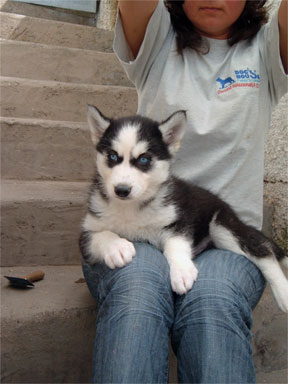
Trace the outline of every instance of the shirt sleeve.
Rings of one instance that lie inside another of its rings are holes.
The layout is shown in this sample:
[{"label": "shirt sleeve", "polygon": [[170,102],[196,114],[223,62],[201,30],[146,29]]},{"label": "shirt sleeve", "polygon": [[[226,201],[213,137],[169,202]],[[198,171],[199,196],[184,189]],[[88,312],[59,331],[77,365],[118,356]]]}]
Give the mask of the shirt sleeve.
[{"label": "shirt sleeve", "polygon": [[268,23],[264,26],[260,32],[261,46],[262,53],[263,57],[265,63],[269,81],[269,89],[273,107],[277,105],[280,99],[287,91],[287,76],[285,73],[282,62],[280,52],[280,42],[278,20],[279,5],[273,12]]},{"label": "shirt sleeve", "polygon": [[131,51],[127,43],[123,29],[119,12],[118,13],[115,29],[115,33],[113,47],[114,51],[125,71],[128,77],[135,85],[137,89],[141,89],[149,73],[149,71],[161,49],[168,35],[170,28],[172,28],[170,20],[170,16],[162,0],[159,0],[156,8],[147,26],[145,36],[137,56],[135,60],[133,57]]}]

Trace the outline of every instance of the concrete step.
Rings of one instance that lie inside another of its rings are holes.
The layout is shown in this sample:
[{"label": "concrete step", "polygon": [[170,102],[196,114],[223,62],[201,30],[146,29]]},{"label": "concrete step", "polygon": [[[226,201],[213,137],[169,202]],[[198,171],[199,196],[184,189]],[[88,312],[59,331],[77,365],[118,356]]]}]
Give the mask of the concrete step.
[{"label": "concrete step", "polygon": [[[80,266],[45,266],[41,265],[33,267],[7,267],[1,269],[1,345],[2,349],[1,364],[1,383],[86,383],[91,382],[92,370],[92,354],[95,331],[96,306],[84,282]],[[256,373],[257,383],[287,383],[287,368],[283,368],[287,359],[287,347],[286,338],[282,336],[287,332],[287,318],[284,314],[280,314],[271,303],[272,298],[270,290],[266,289],[264,296],[253,314],[254,323],[253,332],[256,336],[256,340],[262,340],[262,346],[253,343],[253,352],[256,365]],[[35,283],[35,288],[20,291],[10,287],[4,276],[24,276],[37,269],[42,270],[45,274],[44,280]],[[176,359],[170,350],[170,383],[177,383]],[[275,342],[275,338],[280,336],[275,333],[275,329],[282,337],[280,345]],[[264,315],[268,305],[270,309],[269,317]]]},{"label": "concrete step", "polygon": [[282,369],[274,371],[268,372],[262,372],[256,373],[256,380],[257,384],[265,383],[266,384],[287,384],[288,380],[288,369],[286,368],[287,369]]},{"label": "concrete step", "polygon": [[76,182],[38,182],[2,180],[1,187],[2,200],[1,205],[2,211],[1,250],[1,266],[38,265],[53,265],[80,264],[80,253],[78,244],[81,222],[86,210],[89,184]]},{"label": "concrete step", "polygon": [[78,123],[47,120],[15,118],[0,118],[1,128],[1,140],[2,144],[1,157],[1,174],[3,179],[28,180],[89,181],[93,175],[94,166],[93,157],[94,151],[90,136],[90,132],[86,123]]},{"label": "concrete step", "polygon": [[91,13],[72,10],[67,9],[40,5],[42,6],[11,0],[0,0],[0,8],[2,12],[6,12],[12,14],[26,15],[27,16],[41,18],[49,20],[54,20],[63,22],[67,22],[77,24],[95,26],[96,24],[95,13]]},{"label": "concrete step", "polygon": [[6,77],[1,77],[1,111],[3,117],[10,117],[35,118],[53,120],[80,122],[86,121],[87,104],[93,104],[99,107],[103,112],[109,116],[122,116],[126,114],[135,113],[137,106],[137,94],[135,89],[128,87],[64,83],[62,82],[44,81]]},{"label": "concrete step", "polygon": [[57,46],[76,48],[108,52],[112,52],[113,32],[99,29],[93,27],[39,18],[0,12],[0,37],[10,40],[24,41],[50,45]]},{"label": "concrete step", "polygon": [[[92,372],[92,355],[95,330],[96,306],[83,280],[81,266],[41,266],[31,267],[17,267],[1,268],[1,348],[2,352],[1,361],[1,383],[86,383],[91,382]],[[15,276],[25,275],[36,269],[41,269],[45,274],[44,280],[35,283],[35,288],[25,290],[21,290],[9,287],[4,275]]]},{"label": "concrete step", "polygon": [[108,85],[133,86],[128,79],[119,62],[114,54],[74,48],[58,47],[40,44],[1,39],[0,41],[1,57],[1,72],[2,76],[23,78],[38,80],[49,80],[61,82],[79,83],[103,85]]}]

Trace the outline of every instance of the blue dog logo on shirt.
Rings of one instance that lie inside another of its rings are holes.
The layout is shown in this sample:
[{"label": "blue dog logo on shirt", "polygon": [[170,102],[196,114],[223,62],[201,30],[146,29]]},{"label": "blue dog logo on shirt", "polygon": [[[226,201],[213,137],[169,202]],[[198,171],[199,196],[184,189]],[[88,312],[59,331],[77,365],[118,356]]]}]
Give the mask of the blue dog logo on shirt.
[{"label": "blue dog logo on shirt", "polygon": [[224,88],[231,86],[234,82],[235,84],[235,80],[234,80],[230,77],[229,77],[225,79],[221,79],[219,76],[216,81],[220,83],[221,87],[220,89],[226,89]]},{"label": "blue dog logo on shirt", "polygon": [[235,81],[232,77],[223,78],[219,77],[215,81],[219,83],[219,87],[217,93],[220,94],[226,93],[226,92],[236,88],[256,88],[256,89],[260,87],[260,76],[257,72],[259,71],[255,70],[251,70],[248,66],[247,68],[233,71],[236,77]]}]

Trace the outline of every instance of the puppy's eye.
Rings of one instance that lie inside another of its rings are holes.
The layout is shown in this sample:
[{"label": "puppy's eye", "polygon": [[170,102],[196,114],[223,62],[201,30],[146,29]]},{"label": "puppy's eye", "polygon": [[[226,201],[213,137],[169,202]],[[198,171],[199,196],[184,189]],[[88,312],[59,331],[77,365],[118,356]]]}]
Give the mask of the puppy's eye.
[{"label": "puppy's eye", "polygon": [[151,160],[150,157],[149,157],[146,155],[141,155],[140,157],[139,155],[138,162],[140,165],[144,165],[144,166],[149,164]]},{"label": "puppy's eye", "polygon": [[116,152],[112,152],[108,154],[108,159],[113,162],[117,162],[119,158],[118,157],[117,153]]}]

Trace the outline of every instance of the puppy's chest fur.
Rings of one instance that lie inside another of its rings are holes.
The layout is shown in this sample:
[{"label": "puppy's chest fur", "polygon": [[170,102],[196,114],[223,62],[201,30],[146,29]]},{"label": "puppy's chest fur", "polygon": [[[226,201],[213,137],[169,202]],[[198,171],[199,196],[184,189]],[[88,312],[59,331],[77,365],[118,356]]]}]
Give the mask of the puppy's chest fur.
[{"label": "puppy's chest fur", "polygon": [[166,204],[165,199],[161,195],[146,204],[140,205],[132,202],[110,201],[104,201],[99,195],[93,196],[90,200],[90,212],[87,216],[85,222],[85,229],[99,232],[108,230],[132,241],[143,240],[147,241],[159,247],[167,231],[166,228],[177,219],[177,209],[175,204],[171,203]]}]

